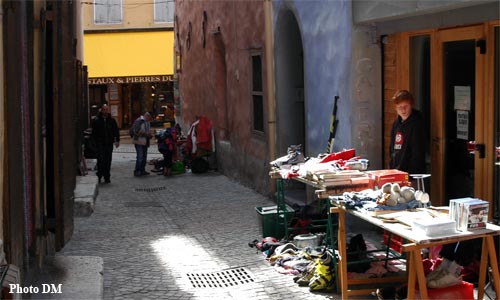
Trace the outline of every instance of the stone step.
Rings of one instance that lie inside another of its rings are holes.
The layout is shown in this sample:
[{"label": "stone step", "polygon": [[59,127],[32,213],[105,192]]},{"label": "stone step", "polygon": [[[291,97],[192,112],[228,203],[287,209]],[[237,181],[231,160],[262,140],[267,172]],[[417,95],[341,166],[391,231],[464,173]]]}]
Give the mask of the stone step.
[{"label": "stone step", "polygon": [[33,292],[37,287],[37,293],[30,293],[31,299],[93,299],[98,300],[103,298],[104,289],[103,268],[104,263],[102,257],[92,256],[52,256],[46,258],[43,266],[31,286]]}]

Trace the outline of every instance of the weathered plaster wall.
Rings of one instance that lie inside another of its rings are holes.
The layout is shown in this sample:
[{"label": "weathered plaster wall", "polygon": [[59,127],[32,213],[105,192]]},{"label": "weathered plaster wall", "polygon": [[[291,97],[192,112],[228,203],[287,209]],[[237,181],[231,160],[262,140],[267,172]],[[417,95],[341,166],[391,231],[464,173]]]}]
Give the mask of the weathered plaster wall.
[{"label": "weathered plaster wall", "polygon": [[378,22],[411,17],[417,15],[426,15],[435,13],[455,11],[463,9],[462,17],[470,16],[470,7],[485,4],[495,4],[498,12],[498,0],[435,0],[431,1],[425,0],[407,0],[403,1],[385,0],[353,0],[353,21],[356,23],[362,23],[367,24],[373,22]]},{"label": "weathered plaster wall", "polygon": [[394,1],[390,0],[378,1],[353,0],[353,22],[356,24],[363,24],[367,25],[376,24],[378,35],[397,33],[396,32],[412,31],[425,29],[461,26],[476,23],[481,23],[487,21],[498,20],[500,15],[499,4],[497,0],[462,0],[440,1],[413,0],[411,1]]},{"label": "weathered plaster wall", "polygon": [[[179,75],[179,87],[182,106],[178,120],[182,125],[186,132],[196,116],[205,115],[213,121],[217,142],[217,158],[219,170],[225,174],[264,193],[268,193],[268,154],[267,135],[252,131],[252,100],[250,92],[251,84],[251,53],[257,52],[262,54],[262,59],[264,63],[264,27],[263,4],[259,1],[176,1],[176,50],[182,54],[182,69]],[[263,82],[265,87],[265,66],[263,66]],[[203,36],[205,36],[205,47],[203,47]],[[204,11],[206,16],[205,23],[203,18]]]},{"label": "weathered plaster wall", "polygon": [[[380,60],[380,49],[373,27],[353,27],[351,17],[351,1],[280,1],[274,2],[275,22],[279,28],[279,17],[283,10],[290,10],[295,14],[302,35],[304,52],[305,110],[307,157],[326,152],[334,95],[340,96],[337,115],[339,122],[335,141],[334,152],[346,148],[355,148],[358,154],[370,159],[372,166],[380,167],[382,154],[381,117],[382,100],[381,93]],[[279,34],[274,41],[279,41]],[[280,57],[280,52],[274,55]]]},{"label": "weathered plaster wall", "polygon": [[369,159],[371,169],[379,169],[383,168],[382,164],[383,150],[383,135],[382,106],[383,100],[382,91],[380,42],[376,36],[375,29],[369,26],[353,26],[352,33],[352,55],[351,76],[352,80],[351,95],[352,104],[351,109],[352,126],[351,130],[352,140],[352,145],[356,150],[356,154]]},{"label": "weathered plaster wall", "polygon": [[339,124],[335,142],[335,150],[353,146],[350,131],[351,122],[350,115],[351,108],[350,93],[351,80],[349,75],[351,60],[351,40],[350,1],[298,1],[274,1],[274,8],[275,22],[281,9],[289,9],[293,11],[297,19],[302,36],[304,55],[304,77],[305,85],[304,89],[305,101],[307,151],[306,155],[311,156],[326,152],[334,95],[340,95],[338,112]]}]

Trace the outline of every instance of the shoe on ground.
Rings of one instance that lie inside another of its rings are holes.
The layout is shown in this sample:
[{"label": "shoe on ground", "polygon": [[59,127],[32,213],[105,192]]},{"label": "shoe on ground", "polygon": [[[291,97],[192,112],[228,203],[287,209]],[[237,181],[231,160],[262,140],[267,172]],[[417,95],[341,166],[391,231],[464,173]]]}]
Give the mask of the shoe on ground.
[{"label": "shoe on ground", "polygon": [[310,284],[311,280],[314,277],[315,269],[314,267],[311,271],[305,271],[301,277],[296,280],[296,283],[300,286],[307,286]]},{"label": "shoe on ground", "polygon": [[299,275],[294,278],[294,282],[295,282],[300,286],[308,286],[311,280],[315,273],[316,268],[317,260],[315,260],[308,264],[305,270]]},{"label": "shoe on ground", "polygon": [[445,258],[439,266],[426,276],[426,280],[428,287],[433,288],[442,288],[460,284],[462,280],[461,272],[463,268],[458,264],[454,261],[449,260]]},{"label": "shoe on ground", "polygon": [[391,299],[391,300],[396,298],[396,288],[392,286],[388,287],[386,287],[377,289],[375,293],[375,296],[376,294],[378,300],[384,300]]},{"label": "shoe on ground", "polygon": [[326,251],[320,256],[319,261],[320,263],[324,265],[330,265],[332,260],[332,256],[330,252]]},{"label": "shoe on ground", "polygon": [[98,176],[98,182],[100,185],[102,178],[102,176]]},{"label": "shoe on ground", "polygon": [[110,181],[111,183],[110,178],[105,178],[105,183],[110,183]]},{"label": "shoe on ground", "polygon": [[140,171],[134,171],[134,176],[136,177],[140,177],[142,175]]},{"label": "shoe on ground", "polygon": [[460,276],[458,277],[454,275],[449,273],[443,272],[441,277],[438,277],[432,280],[427,280],[427,286],[430,288],[443,288],[458,285],[462,282],[462,277]]},{"label": "shoe on ground", "polygon": [[145,171],[143,171],[139,174],[141,174],[141,176],[148,175],[150,175],[150,173]]},{"label": "shoe on ground", "polygon": [[287,150],[287,155],[280,157],[275,160],[270,162],[271,166],[278,168],[279,168],[283,165],[294,165],[305,162],[305,159],[301,149],[303,147],[300,145],[290,145]]},{"label": "shoe on ground", "polygon": [[308,286],[310,291],[327,291],[334,290],[335,288],[335,281],[331,273],[330,272],[330,268],[326,266],[319,264],[316,268],[316,272],[309,282]]},{"label": "shoe on ground", "polygon": [[318,259],[318,263],[316,266],[314,275],[309,282],[309,287],[310,291],[316,291],[333,290],[335,287],[335,282],[334,277],[331,271],[331,265],[332,259],[331,255],[328,251],[324,251],[326,252]]}]

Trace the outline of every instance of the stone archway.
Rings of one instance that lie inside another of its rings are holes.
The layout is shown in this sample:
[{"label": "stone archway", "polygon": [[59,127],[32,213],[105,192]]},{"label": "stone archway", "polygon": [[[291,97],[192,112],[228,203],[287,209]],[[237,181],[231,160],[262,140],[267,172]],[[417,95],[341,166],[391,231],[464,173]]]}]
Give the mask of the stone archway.
[{"label": "stone archway", "polygon": [[275,47],[275,68],[277,131],[277,157],[285,155],[288,146],[294,144],[302,144],[304,152],[306,145],[305,114],[304,71],[304,60],[302,39],[300,30],[295,16],[290,9],[284,9],[279,15],[277,20],[275,34],[275,39],[274,43]]}]

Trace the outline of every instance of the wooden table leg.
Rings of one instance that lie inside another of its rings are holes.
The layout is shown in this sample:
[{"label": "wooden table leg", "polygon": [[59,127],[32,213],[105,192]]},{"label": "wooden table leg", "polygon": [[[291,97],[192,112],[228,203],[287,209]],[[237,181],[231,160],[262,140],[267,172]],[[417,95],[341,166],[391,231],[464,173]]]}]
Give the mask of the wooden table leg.
[{"label": "wooden table leg", "polygon": [[484,290],[486,278],[487,269],[488,261],[488,252],[487,237],[483,237],[482,242],[482,248],[480,266],[479,270],[478,289],[478,299],[483,299],[484,295]]},{"label": "wooden table leg", "polygon": [[427,287],[426,282],[425,271],[424,273],[423,263],[421,255],[420,250],[419,248],[415,248],[412,252],[413,252],[413,265],[416,274],[419,287],[419,292],[421,300],[422,299],[428,299]]},{"label": "wooden table leg", "polygon": [[347,266],[346,242],[345,221],[345,211],[339,208],[338,213],[339,218],[338,223],[338,239],[339,260],[340,262],[339,267],[340,273],[339,271],[340,276],[341,292],[342,299],[348,299],[348,289]]},{"label": "wooden table leg", "polygon": [[333,219],[331,209],[331,201],[328,197],[326,200],[327,205],[326,203],[328,213],[327,216],[328,217],[327,222],[327,233],[328,235],[329,245],[326,246],[328,246],[332,249],[335,249],[335,240],[333,226]]},{"label": "wooden table leg", "polygon": [[407,299],[412,300],[415,296],[415,286],[418,281],[420,299],[427,299],[428,297],[426,282],[426,279],[423,266],[422,258],[420,253],[420,249],[414,245],[406,247],[405,251],[407,251],[407,270],[408,278],[407,295]]},{"label": "wooden table leg", "polygon": [[482,252],[480,266],[478,286],[478,299],[483,299],[484,295],[484,290],[486,282],[486,276],[487,272],[488,262],[492,269],[493,281],[493,287],[498,296],[500,292],[500,279],[498,267],[498,263],[496,253],[493,237],[491,236],[483,237]]},{"label": "wooden table leg", "polygon": [[486,239],[488,245],[489,259],[492,270],[493,282],[493,286],[497,296],[497,299],[500,298],[500,278],[498,264],[498,260],[495,246],[494,242],[494,238],[491,236],[486,237]]},{"label": "wooden table leg", "polygon": [[407,298],[409,300],[413,300],[414,298],[415,293],[416,273],[413,269],[415,264],[414,260],[413,251],[414,250],[407,252],[407,266],[406,270],[408,275]]}]

